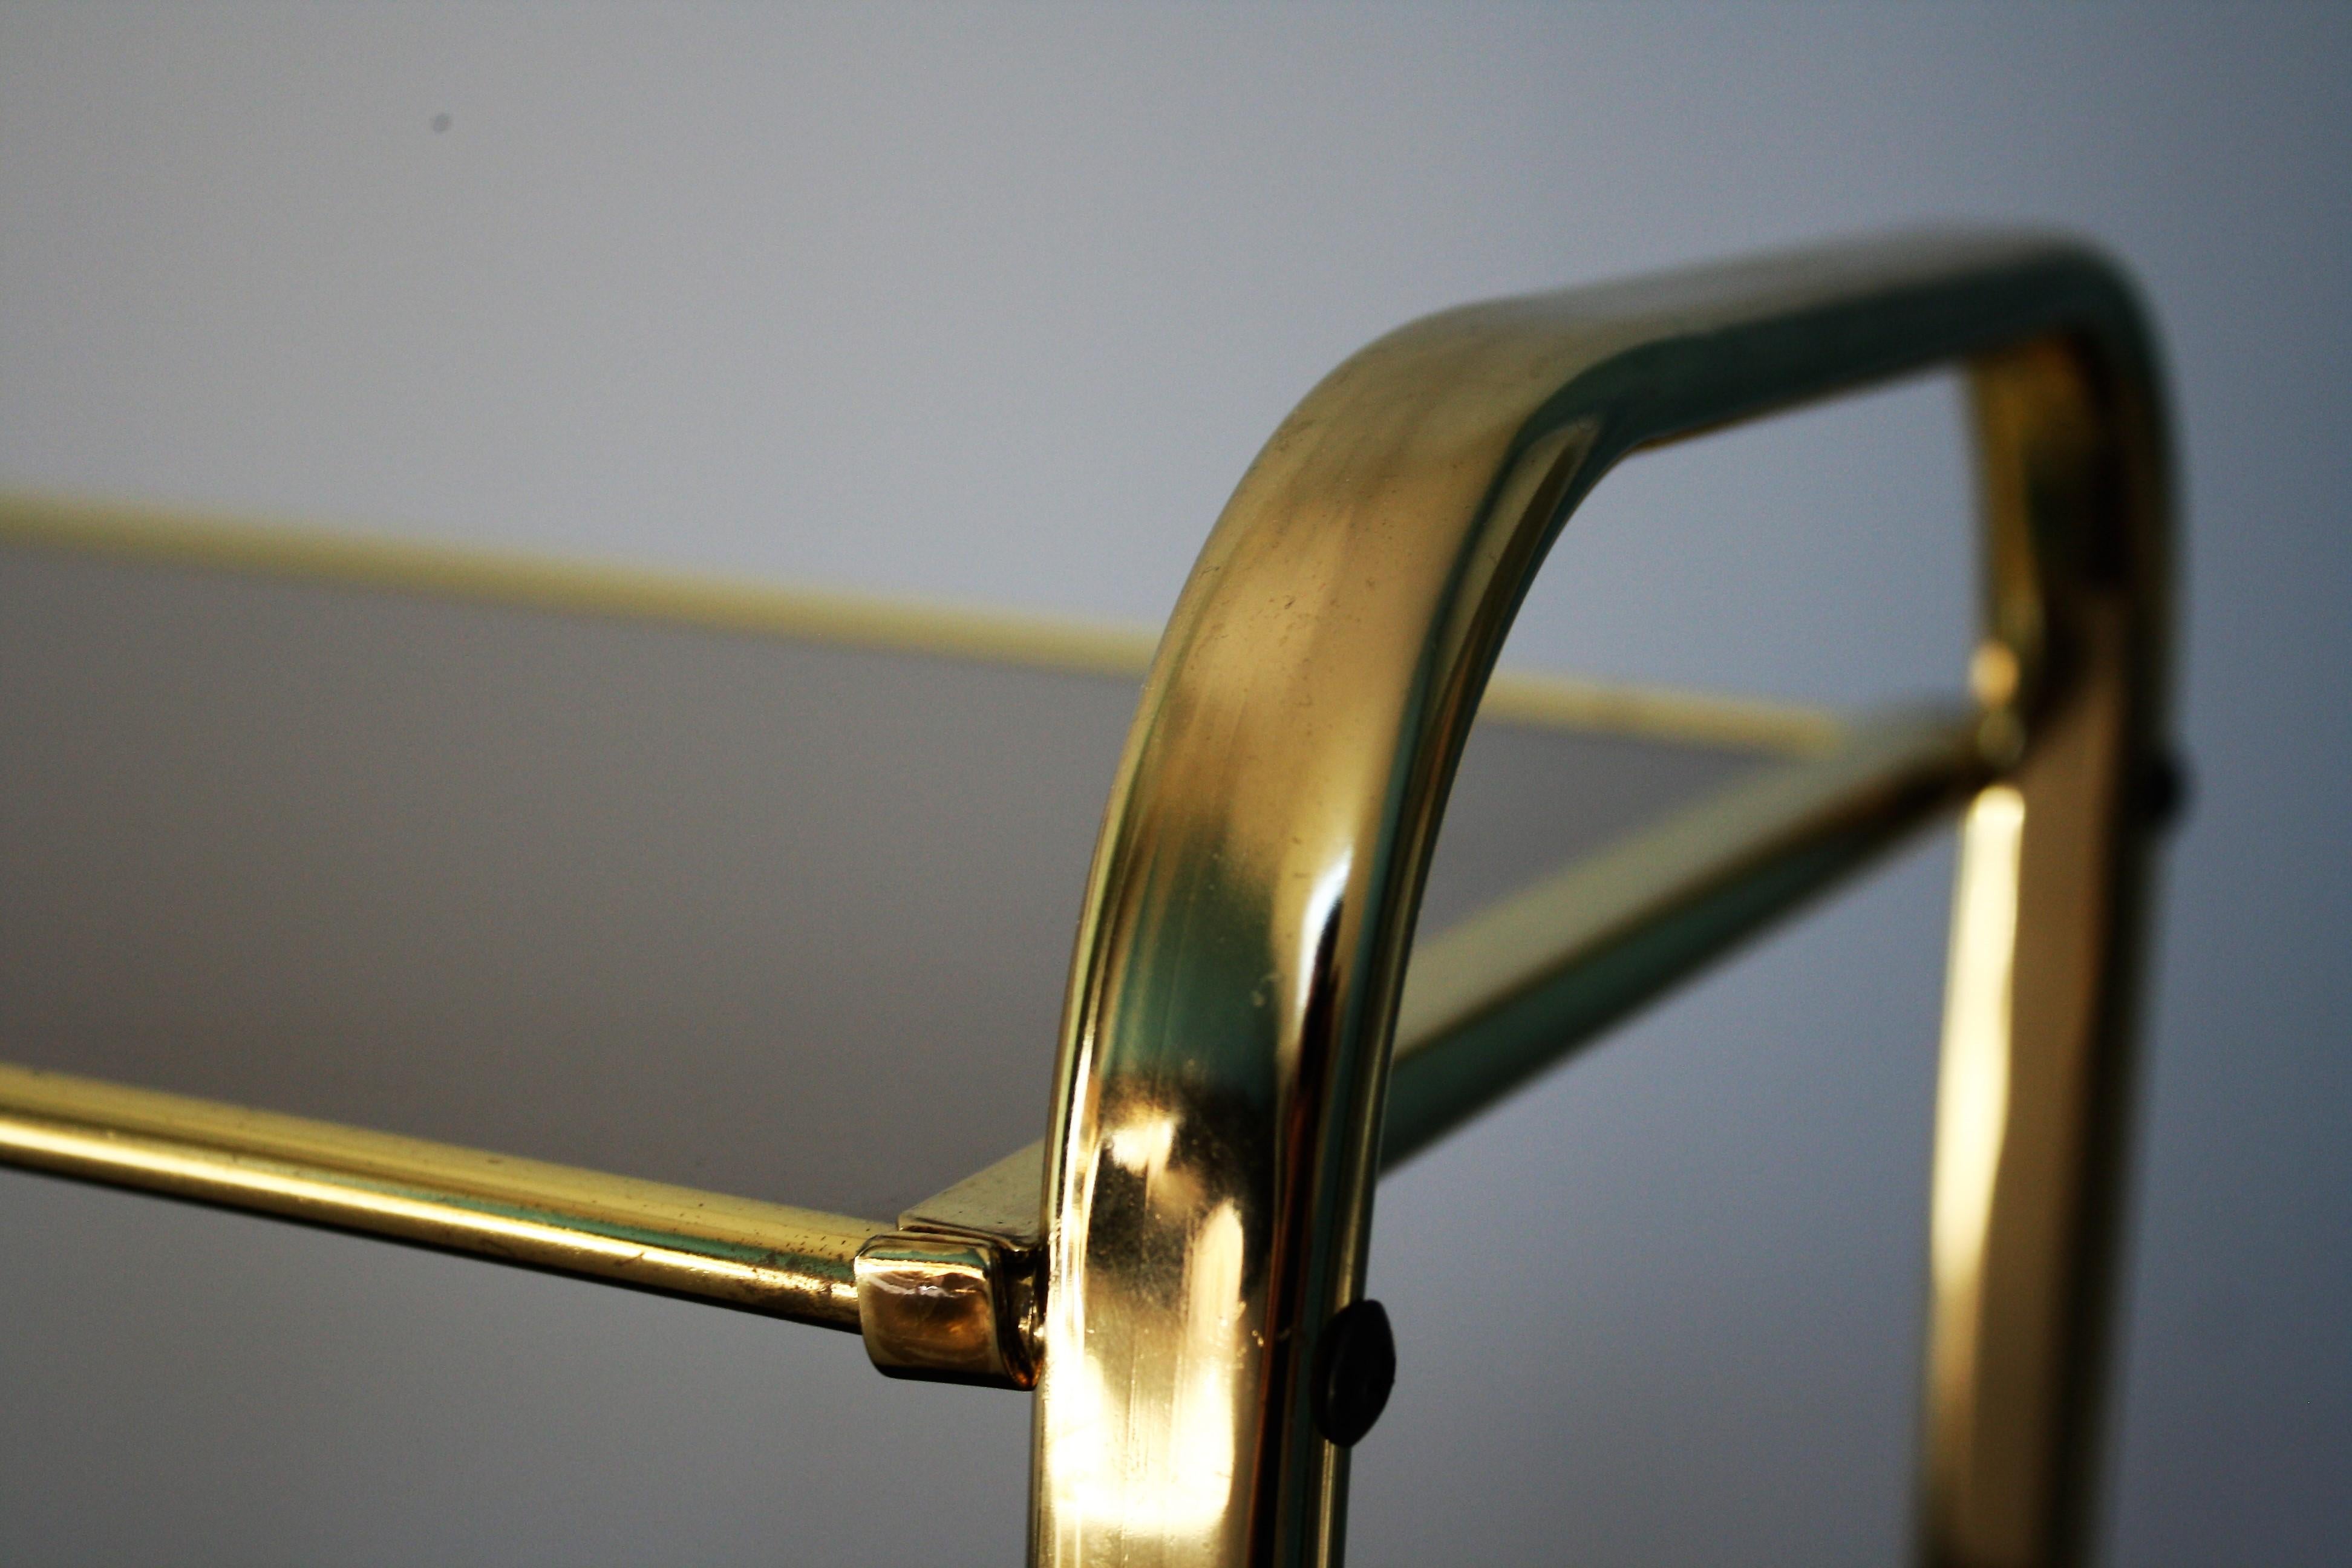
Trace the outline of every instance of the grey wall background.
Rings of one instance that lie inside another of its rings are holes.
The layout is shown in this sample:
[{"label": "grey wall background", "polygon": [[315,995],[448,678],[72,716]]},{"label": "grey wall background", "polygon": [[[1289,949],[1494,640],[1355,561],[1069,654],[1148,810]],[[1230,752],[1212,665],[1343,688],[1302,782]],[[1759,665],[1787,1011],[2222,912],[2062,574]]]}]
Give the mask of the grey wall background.
[{"label": "grey wall background", "polygon": [[[2057,222],[2110,245],[2144,279],[2173,357],[2189,530],[2181,721],[2200,794],[2170,861],[2134,1203],[2106,1534],[2117,1563],[2329,1563],[2352,1528],[2352,1050],[2347,1049],[2352,553],[2340,389],[2352,382],[2352,18],[2339,8],[1698,7],[1339,9],[134,8],[7,5],[0,21],[0,481],[708,570],[1142,621],[1163,614],[1226,490],[1291,401],[1362,340],[1446,303],[1933,217]],[[1373,1284],[1400,1322],[1403,1381],[1356,1468],[1355,1561],[1890,1562],[1905,1539],[1947,847],[1929,842],[1383,1187]],[[879,1383],[852,1340],[0,1173],[0,1557],[13,1563],[1009,1561],[1018,1552],[1026,1412],[1016,1397]],[[1610,481],[1576,525],[1514,642],[1517,663],[1840,700],[1952,683],[1967,633],[1967,474],[1950,387],[1934,381],[1644,459]]]}]

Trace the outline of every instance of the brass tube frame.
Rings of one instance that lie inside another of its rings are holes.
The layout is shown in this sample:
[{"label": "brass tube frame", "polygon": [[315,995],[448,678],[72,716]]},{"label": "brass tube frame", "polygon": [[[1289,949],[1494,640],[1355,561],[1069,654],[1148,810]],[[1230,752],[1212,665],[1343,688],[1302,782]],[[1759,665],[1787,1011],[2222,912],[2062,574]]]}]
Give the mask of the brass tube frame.
[{"label": "brass tube frame", "polygon": [[1034,1437],[1031,1555],[1040,1564],[1301,1564],[1339,1560],[1348,1456],[1318,1430],[1314,1386],[1323,1328],[1360,1296],[1405,957],[1445,795],[1499,647],[1533,575],[1574,505],[1633,450],[1945,363],[1964,364],[1974,384],[1988,544],[1985,635],[1973,666],[1980,789],[1968,810],[1933,1179],[1933,1280],[1921,1554],[1935,1565],[2072,1563],[2083,1552],[2133,975],[2162,721],[2168,540],[2162,420],[2147,331],[2126,283],[2098,255],[2051,237],[1945,234],[1864,244],[1440,313],[1375,342],[1310,392],[1251,466],[1205,547],[1159,647],[1098,840],[1070,984],[1043,1211],[1046,1273]]}]

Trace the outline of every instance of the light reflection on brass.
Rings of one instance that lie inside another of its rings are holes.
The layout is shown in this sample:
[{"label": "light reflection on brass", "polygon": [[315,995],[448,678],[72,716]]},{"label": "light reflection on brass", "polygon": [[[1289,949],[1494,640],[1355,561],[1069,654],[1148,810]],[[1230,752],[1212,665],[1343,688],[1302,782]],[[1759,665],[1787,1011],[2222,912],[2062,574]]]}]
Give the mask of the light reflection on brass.
[{"label": "light reflection on brass", "polygon": [[[1967,814],[1961,837],[1937,1109],[1937,1153],[1931,1203],[1931,1274],[1939,1317],[1950,1321],[1979,1284],[1979,1269],[1989,1233],[2010,1093],[2008,1023],[2018,914],[2019,860],[2024,821],[2024,804],[2015,788],[1998,784],[1980,793]],[[1967,1382],[1973,1337],[1958,1332],[1935,1346],[1939,1363],[1930,1370],[1941,1403]]]},{"label": "light reflection on brass", "polygon": [[[2002,769],[2021,803],[2001,1153],[1978,1252],[1969,1382],[1930,1381],[1925,1556],[1935,1564],[2077,1562],[2092,1460],[2102,1255],[2117,1170],[2117,1100],[2147,826],[2126,785],[2160,748],[2167,533],[2160,413],[2137,308],[2105,260],[2063,240],[1944,234],[1855,246],[1445,312],[1392,332],[1331,373],[1275,434],[1227,504],[1160,642],[1098,841],[1071,982],[1046,1192],[1047,1311],[1035,1434],[1032,1555],[1045,1564],[1299,1564],[1337,1557],[1347,1459],[1313,1429],[1307,1373],[1319,1329],[1360,1293],[1390,1053],[1415,910],[1447,787],[1509,621],[1567,514],[1613,464],[1638,448],[1941,363],[1965,363],[1977,385],[1989,593],[1972,757],[1924,781],[1946,793]],[[1758,918],[1830,879],[1804,858],[1848,852],[1810,828],[1783,840],[1795,891],[1758,872],[1739,900],[1663,892],[1657,909]],[[1939,1154],[1938,1193],[1968,1190],[1971,1144],[1957,1135]],[[1954,1344],[1956,1306],[1939,1294],[1930,1341]],[[1186,1372],[1211,1344],[1231,1347],[1213,1377]],[[1517,1074],[1525,1051],[1456,1059]],[[2004,1006],[1976,996],[1954,1002],[1961,1024]],[[2000,795],[1974,820],[2001,821]]]},{"label": "light reflection on brass", "polygon": [[987,1237],[903,1232],[874,1237],[858,1252],[855,1265],[861,1331],[871,1361],[887,1375],[1011,1388],[1029,1388],[1035,1379],[1036,1306],[1034,1272],[1026,1260]]}]

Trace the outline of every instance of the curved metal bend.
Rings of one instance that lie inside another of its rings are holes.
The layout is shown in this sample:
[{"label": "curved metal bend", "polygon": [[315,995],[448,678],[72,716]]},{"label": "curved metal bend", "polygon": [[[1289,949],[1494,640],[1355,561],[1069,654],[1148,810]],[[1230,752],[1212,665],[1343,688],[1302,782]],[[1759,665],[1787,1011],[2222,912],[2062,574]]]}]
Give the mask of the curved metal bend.
[{"label": "curved metal bend", "polygon": [[1450,780],[1498,648],[1538,563],[1574,505],[1614,463],[1634,449],[1949,360],[1967,363],[1976,385],[1990,540],[1988,633],[1974,667],[1989,759],[2005,773],[1969,811],[1937,1153],[1927,1554],[1942,1563],[2044,1563],[2069,1556],[2077,1536],[2120,1055],[2144,827],[2130,784],[2158,735],[2165,546],[2160,418],[2145,335],[2126,287],[2097,256],[2051,239],[1945,236],[1875,243],[1444,312],[1401,329],[1339,366],[1285,422],[1246,474],[1201,556],[1158,650],[1098,842],[1070,986],[1045,1197],[1048,1269],[1032,1529],[1035,1560],[1054,1563],[1297,1563],[1338,1557],[1346,1456],[1317,1432],[1311,1388],[1319,1331],[1360,1291],[1388,1055],[1417,903]]}]

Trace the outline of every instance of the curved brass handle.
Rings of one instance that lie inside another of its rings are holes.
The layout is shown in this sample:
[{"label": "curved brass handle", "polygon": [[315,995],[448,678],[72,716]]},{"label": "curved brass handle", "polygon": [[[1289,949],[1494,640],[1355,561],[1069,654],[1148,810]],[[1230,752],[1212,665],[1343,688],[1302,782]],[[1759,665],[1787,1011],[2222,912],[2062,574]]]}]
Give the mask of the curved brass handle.
[{"label": "curved brass handle", "polygon": [[1990,541],[1988,635],[1975,664],[1988,764],[2005,771],[1970,809],[1937,1158],[1927,1554],[1939,1563],[2053,1563],[2077,1538],[2122,1042],[2145,826],[2130,784],[2158,733],[2166,553],[2161,419],[2146,336],[2126,287],[2099,257],[2048,238],[1930,235],[1446,311],[1392,332],[1337,369],[1285,422],[1250,468],[1205,547],[1159,647],[1097,844],[1069,991],[1045,1197],[1047,1272],[1032,1551],[1045,1563],[1297,1563],[1336,1557],[1346,1457],[1314,1427],[1309,1384],[1319,1331],[1360,1293],[1390,1045],[1416,906],[1451,777],[1504,635],[1550,543],[1577,501],[1629,451],[1946,361],[1966,361],[1976,386]]}]

